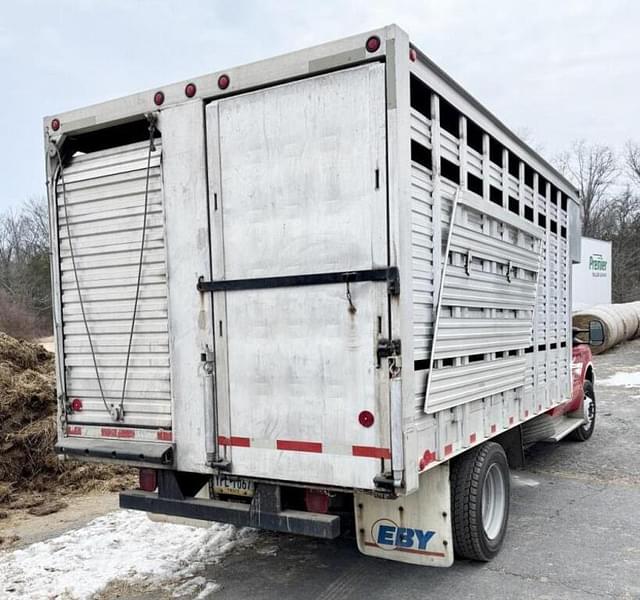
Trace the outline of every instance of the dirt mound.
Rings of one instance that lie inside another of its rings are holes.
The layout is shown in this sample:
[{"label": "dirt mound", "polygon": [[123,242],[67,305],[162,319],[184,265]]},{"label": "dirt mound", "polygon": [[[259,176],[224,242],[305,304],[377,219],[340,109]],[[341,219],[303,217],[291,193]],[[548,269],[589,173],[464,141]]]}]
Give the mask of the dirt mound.
[{"label": "dirt mound", "polygon": [[40,345],[15,339],[0,332],[0,502],[19,509],[24,501],[21,492],[27,492],[35,499],[49,495],[91,491],[96,488],[113,491],[132,485],[132,471],[126,468],[70,461],[64,462],[59,461],[54,451],[56,436],[56,402],[54,356]]}]

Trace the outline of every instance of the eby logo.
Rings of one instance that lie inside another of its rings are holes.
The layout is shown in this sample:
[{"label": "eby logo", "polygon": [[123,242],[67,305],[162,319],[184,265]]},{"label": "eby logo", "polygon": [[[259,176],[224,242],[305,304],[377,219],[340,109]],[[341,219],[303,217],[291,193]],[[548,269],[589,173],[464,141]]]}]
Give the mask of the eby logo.
[{"label": "eby logo", "polygon": [[426,531],[416,528],[400,527],[395,523],[388,519],[380,519],[373,524],[371,531],[372,539],[375,545],[384,550],[396,550],[414,552],[436,555],[445,555],[441,553],[434,553],[425,551],[430,541],[437,532],[431,531]]}]

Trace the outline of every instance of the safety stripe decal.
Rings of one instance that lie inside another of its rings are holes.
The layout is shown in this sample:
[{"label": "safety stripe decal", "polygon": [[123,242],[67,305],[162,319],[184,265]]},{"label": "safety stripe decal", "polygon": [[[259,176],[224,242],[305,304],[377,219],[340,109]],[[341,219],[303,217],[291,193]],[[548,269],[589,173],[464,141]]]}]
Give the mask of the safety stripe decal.
[{"label": "safety stripe decal", "polygon": [[229,446],[249,448],[298,452],[320,453],[338,455],[350,455],[356,457],[360,457],[382,459],[391,459],[391,453],[390,449],[380,447],[355,445],[351,446],[327,445],[320,442],[316,442],[296,440],[261,440],[238,436],[218,436],[218,443],[222,446]]},{"label": "safety stripe decal", "polygon": [[127,427],[105,427],[97,425],[82,425],[68,424],[65,430],[67,436],[80,436],[88,438],[123,439],[133,439],[146,442],[157,442],[155,441],[169,442],[173,441],[173,434],[171,430],[162,429],[156,430],[131,428]]},{"label": "safety stripe decal", "polygon": [[284,450],[304,452],[323,453],[322,444],[318,442],[312,442],[288,440],[276,440],[276,448],[279,450]]},{"label": "safety stripe decal", "polygon": [[352,448],[352,452],[353,456],[369,457],[374,458],[391,459],[391,453],[389,449],[376,447],[362,446],[357,446],[353,445]]},{"label": "safety stripe decal", "polygon": [[125,438],[127,439],[135,437],[135,431],[132,429],[105,428],[104,428],[101,428],[101,436],[111,438]]},{"label": "safety stripe decal", "polygon": [[246,447],[250,447],[251,443],[250,438],[246,437],[233,436],[229,437],[223,436],[219,436],[218,440],[220,445],[229,446]]}]

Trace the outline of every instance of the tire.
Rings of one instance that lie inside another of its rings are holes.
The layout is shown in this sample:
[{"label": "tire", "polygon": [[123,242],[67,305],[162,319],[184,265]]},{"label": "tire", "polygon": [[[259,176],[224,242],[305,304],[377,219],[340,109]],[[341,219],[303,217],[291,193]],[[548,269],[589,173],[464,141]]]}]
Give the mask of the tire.
[{"label": "tire", "polygon": [[487,562],[497,555],[502,545],[508,524],[510,485],[508,461],[502,446],[493,442],[487,442],[467,452],[452,462],[451,469],[452,521],[454,551],[457,557]]},{"label": "tire", "polygon": [[588,422],[570,433],[568,438],[577,441],[584,442],[590,438],[594,432],[596,420],[596,400],[594,388],[591,381],[586,380],[583,385],[584,401],[585,404],[584,411],[588,418]]}]

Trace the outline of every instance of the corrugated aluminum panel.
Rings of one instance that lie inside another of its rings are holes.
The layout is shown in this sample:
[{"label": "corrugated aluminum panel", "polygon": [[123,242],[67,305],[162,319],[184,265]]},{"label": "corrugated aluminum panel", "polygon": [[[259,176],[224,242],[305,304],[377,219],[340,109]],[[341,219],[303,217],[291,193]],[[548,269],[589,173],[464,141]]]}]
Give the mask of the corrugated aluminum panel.
[{"label": "corrugated aluminum panel", "polygon": [[[102,401],[76,285],[77,277],[105,398],[108,404],[120,404],[137,281],[144,215],[144,201],[147,172],[148,141],[74,157],[64,171],[67,209],[65,213],[61,182],[58,181],[57,196],[64,347],[64,368],[68,398],[82,399],[83,410],[69,415],[70,424],[111,423],[111,418]],[[169,347],[167,277],[160,155],[160,145],[157,141],[151,161],[145,240],[140,290],[124,402],[124,426],[171,428],[171,386],[169,372]],[[69,233],[75,258],[75,274],[70,252]]]},{"label": "corrugated aluminum panel", "polygon": [[526,362],[524,356],[491,361],[481,361],[460,366],[445,367],[434,371],[434,378],[429,393],[429,410],[442,410],[478,399],[501,393],[514,388],[523,387]]},{"label": "corrugated aluminum panel", "polygon": [[540,258],[540,240],[528,233],[523,222],[521,230],[512,225],[506,212],[501,215],[504,219],[475,210],[474,203],[468,205],[463,193],[456,210],[440,301],[440,311],[432,345],[432,363],[425,407],[429,413],[525,386],[527,366],[523,352],[533,344],[533,325]]}]

